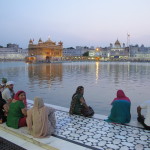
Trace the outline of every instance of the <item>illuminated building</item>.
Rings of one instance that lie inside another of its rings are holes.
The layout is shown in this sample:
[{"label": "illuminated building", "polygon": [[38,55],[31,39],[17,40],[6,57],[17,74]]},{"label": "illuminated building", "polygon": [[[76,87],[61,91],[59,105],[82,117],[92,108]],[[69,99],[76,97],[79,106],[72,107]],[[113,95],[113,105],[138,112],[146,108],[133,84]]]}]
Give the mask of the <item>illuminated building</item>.
[{"label": "illuminated building", "polygon": [[50,38],[45,42],[44,43],[41,39],[41,37],[38,42],[38,44],[34,44],[33,41],[35,41],[30,39],[28,47],[28,58],[27,56],[26,61],[37,62],[46,62],[57,61],[61,60],[63,51],[63,44],[60,40],[57,45],[56,42],[51,41]]},{"label": "illuminated building", "polygon": [[7,47],[5,47],[1,46],[0,49],[0,60],[24,60],[25,58],[26,56],[27,58],[28,52],[27,54],[27,49],[23,49],[18,46],[20,45],[14,44],[9,43],[8,45],[7,43]]},{"label": "illuminated building", "polygon": [[118,42],[118,38],[117,40],[114,44],[114,47],[111,43],[110,46],[110,57],[113,58],[124,58],[124,59],[128,58],[129,54],[129,52],[127,48],[126,49],[124,42],[122,46],[121,45],[119,41]]}]

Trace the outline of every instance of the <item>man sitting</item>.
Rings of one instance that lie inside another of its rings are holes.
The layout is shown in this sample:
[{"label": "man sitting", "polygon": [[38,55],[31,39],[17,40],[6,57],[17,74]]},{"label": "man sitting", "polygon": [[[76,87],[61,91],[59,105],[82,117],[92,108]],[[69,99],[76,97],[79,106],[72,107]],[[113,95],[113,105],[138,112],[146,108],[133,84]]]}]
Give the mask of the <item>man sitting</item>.
[{"label": "man sitting", "polygon": [[9,81],[6,83],[6,87],[2,93],[2,98],[9,104],[10,104],[13,98],[14,94],[14,89],[13,91],[14,83],[13,81]]},{"label": "man sitting", "polygon": [[[150,130],[150,101],[145,101],[144,103],[137,107],[138,119],[137,117],[138,122],[139,122],[143,125],[145,129]],[[147,113],[146,112],[146,117],[145,117],[141,114],[141,110],[143,109],[146,109]]]}]

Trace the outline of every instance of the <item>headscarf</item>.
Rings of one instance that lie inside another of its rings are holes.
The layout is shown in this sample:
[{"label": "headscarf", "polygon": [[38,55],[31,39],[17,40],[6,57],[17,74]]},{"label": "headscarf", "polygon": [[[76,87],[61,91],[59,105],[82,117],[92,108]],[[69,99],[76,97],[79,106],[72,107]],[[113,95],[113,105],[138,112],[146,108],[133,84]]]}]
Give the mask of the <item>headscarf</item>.
[{"label": "headscarf", "polygon": [[[27,125],[29,130],[34,137],[44,137],[48,135],[49,135],[54,132],[55,124],[56,123],[54,113],[54,109],[51,108],[44,105],[44,103],[43,99],[39,97],[35,97],[34,99],[34,103],[33,107],[29,110],[27,112]],[[53,119],[48,117],[51,117],[49,116],[53,117]]]},{"label": "headscarf", "polygon": [[5,84],[7,83],[7,78],[2,78],[2,83]]},{"label": "headscarf", "polygon": [[75,93],[73,94],[72,98],[77,94],[81,94],[81,91],[85,88],[82,86],[78,86]]},{"label": "headscarf", "polygon": [[82,89],[83,91],[84,87],[82,86],[78,86],[76,90],[76,93],[80,93]]},{"label": "headscarf", "polygon": [[33,107],[35,107],[35,108],[39,109],[44,106],[44,104],[43,99],[39,97],[35,97],[34,99],[34,103]]},{"label": "headscarf", "polygon": [[14,81],[8,81],[6,84],[6,86],[11,85],[11,84],[14,85],[15,84]]},{"label": "headscarf", "polygon": [[31,134],[35,137],[40,137],[45,136],[45,133],[46,135],[49,129],[48,126],[48,114],[46,110],[46,107],[44,107],[44,103],[42,98],[38,97],[35,97],[34,99],[34,103],[33,108],[28,111],[27,114],[27,124],[28,128],[31,132]]},{"label": "headscarf", "polygon": [[130,102],[130,99],[127,97],[126,96],[124,92],[122,91],[124,90],[118,90],[116,95],[117,95],[116,99],[115,97],[111,104],[116,100],[125,100],[129,102]]},{"label": "headscarf", "polygon": [[20,99],[19,100],[19,95],[23,93],[25,94],[25,99],[23,101],[24,105],[27,107],[26,94],[25,92],[20,90],[21,91],[19,91],[14,95],[14,99],[19,101]]}]

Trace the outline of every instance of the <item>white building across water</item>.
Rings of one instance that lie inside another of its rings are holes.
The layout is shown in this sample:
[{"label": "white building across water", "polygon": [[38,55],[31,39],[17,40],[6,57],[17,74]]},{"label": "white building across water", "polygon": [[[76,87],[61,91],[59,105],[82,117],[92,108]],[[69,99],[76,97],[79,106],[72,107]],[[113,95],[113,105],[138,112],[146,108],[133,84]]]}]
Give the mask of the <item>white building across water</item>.
[{"label": "white building across water", "polygon": [[18,48],[20,47],[16,44],[7,44],[7,47],[1,47],[0,50],[0,60],[24,60],[27,55],[28,55],[27,50],[28,49],[24,49]]},{"label": "white building across water", "polygon": [[129,57],[129,49],[125,47],[125,43],[124,42],[121,46],[121,44],[118,40],[117,38],[117,41],[113,44],[115,45],[111,44],[110,45],[110,51],[108,55],[110,58],[124,58],[125,59]]}]

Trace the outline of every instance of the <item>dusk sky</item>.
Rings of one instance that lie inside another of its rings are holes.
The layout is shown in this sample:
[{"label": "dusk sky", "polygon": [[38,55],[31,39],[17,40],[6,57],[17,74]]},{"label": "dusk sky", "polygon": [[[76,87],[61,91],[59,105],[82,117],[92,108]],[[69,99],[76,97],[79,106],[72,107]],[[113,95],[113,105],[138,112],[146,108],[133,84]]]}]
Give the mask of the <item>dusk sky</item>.
[{"label": "dusk sky", "polygon": [[127,43],[127,33],[131,34],[130,35],[130,44],[134,45],[137,44],[141,45],[150,46],[150,0],[52,0],[0,0],[0,45],[5,46],[9,43],[14,43],[18,45],[23,48],[27,48],[30,38],[34,39],[34,43],[37,43],[40,37],[45,42],[49,36],[51,40],[57,43],[62,40],[64,48],[68,47],[83,46],[105,47],[110,45],[110,43],[114,44],[117,39],[122,43]]}]

